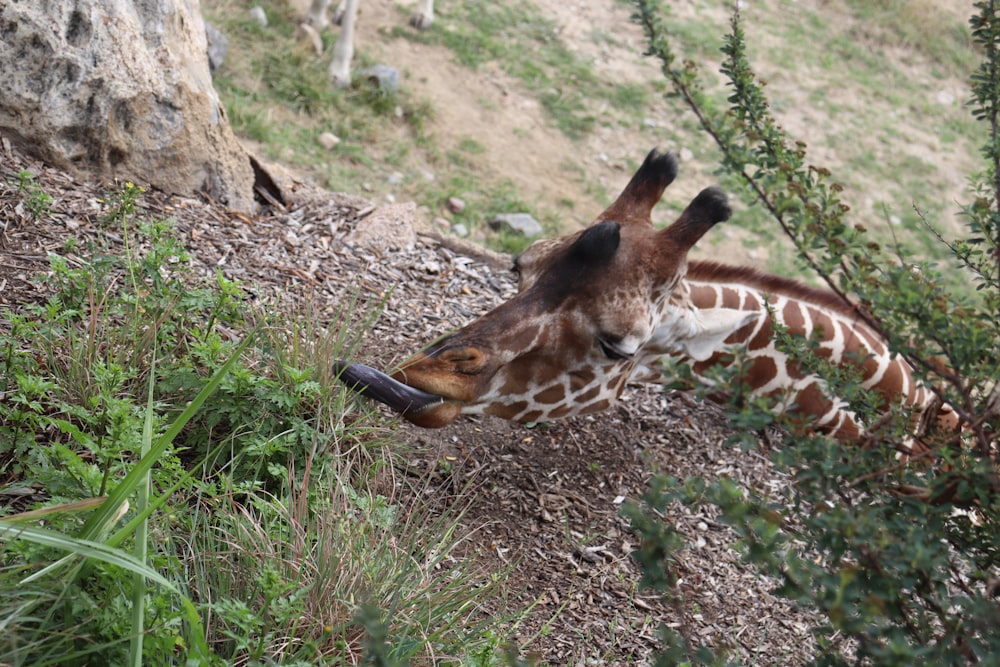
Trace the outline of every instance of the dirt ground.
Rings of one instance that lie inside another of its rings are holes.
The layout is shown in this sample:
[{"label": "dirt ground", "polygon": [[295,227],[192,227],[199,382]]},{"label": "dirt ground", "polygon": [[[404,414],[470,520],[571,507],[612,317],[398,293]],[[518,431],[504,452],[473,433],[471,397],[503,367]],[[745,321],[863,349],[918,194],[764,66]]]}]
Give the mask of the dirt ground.
[{"label": "dirt ground", "polygon": [[[641,497],[653,472],[713,479],[723,475],[764,493],[785,483],[760,452],[745,452],[723,444],[730,433],[718,409],[657,388],[633,387],[616,408],[595,416],[571,419],[532,429],[491,418],[466,418],[442,430],[424,430],[399,423],[398,437],[412,448],[411,473],[428,477],[429,491],[450,494],[464,488],[473,504],[463,523],[469,536],[463,557],[477,559],[487,571],[510,567],[504,599],[495,600],[492,613],[531,608],[514,632],[525,653],[549,665],[645,665],[658,648],[657,629],[668,625],[701,642],[730,648],[732,657],[745,665],[801,665],[814,650],[809,616],[769,594],[775,582],[759,578],[741,563],[733,532],[711,515],[675,506],[662,518],[687,535],[688,546],[678,561],[681,599],[669,605],[639,586],[639,571],[630,556],[638,541],[620,514],[621,503]],[[361,287],[362,309],[391,291],[389,303],[359,352],[359,360],[383,368],[441,333],[464,323],[515,292],[512,276],[502,269],[504,258],[414,230],[412,206],[375,207],[360,198],[319,192],[302,192],[299,205],[267,210],[252,219],[237,217],[204,202],[151,192],[141,202],[151,215],[174,218],[200,275],[211,276],[217,268],[254,289],[264,307],[312,307],[325,323],[336,318],[337,306]],[[48,270],[48,253],[63,253],[67,236],[84,240],[96,234],[103,187],[83,184],[12,151],[0,151],[0,308],[5,311],[45,297],[45,285],[31,278]],[[51,214],[36,222],[28,216],[13,185],[18,171],[27,167],[54,200]],[[391,243],[376,233],[371,242],[360,242],[375,219],[398,226]]]}]

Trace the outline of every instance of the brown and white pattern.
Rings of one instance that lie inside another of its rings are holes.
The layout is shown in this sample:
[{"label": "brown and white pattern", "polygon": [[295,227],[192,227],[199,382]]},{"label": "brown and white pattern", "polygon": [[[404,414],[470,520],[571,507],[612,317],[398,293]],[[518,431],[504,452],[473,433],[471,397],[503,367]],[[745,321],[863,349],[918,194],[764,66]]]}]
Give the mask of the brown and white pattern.
[{"label": "brown and white pattern", "polygon": [[[690,289],[690,300],[695,308],[731,308],[767,313],[763,317],[735,332],[725,341],[725,345],[743,347],[748,364],[742,376],[753,395],[780,396],[779,407],[792,408],[803,417],[802,426],[815,429],[843,440],[854,440],[861,436],[864,429],[842,400],[830,394],[818,377],[802,372],[777,345],[774,326],[777,322],[795,336],[817,340],[816,355],[837,366],[851,366],[857,369],[861,387],[875,393],[881,403],[877,408],[884,411],[894,406],[910,406],[918,415],[935,408],[936,398],[933,392],[915,382],[912,368],[902,356],[893,355],[884,341],[857,315],[852,305],[831,292],[809,288],[799,283],[745,268],[735,268],[713,263],[695,263],[690,268],[687,279]],[[695,374],[701,376],[710,366],[723,364],[731,357],[720,349],[709,358],[692,364]],[[942,406],[936,418],[941,429],[954,429],[957,418],[948,406]]]}]

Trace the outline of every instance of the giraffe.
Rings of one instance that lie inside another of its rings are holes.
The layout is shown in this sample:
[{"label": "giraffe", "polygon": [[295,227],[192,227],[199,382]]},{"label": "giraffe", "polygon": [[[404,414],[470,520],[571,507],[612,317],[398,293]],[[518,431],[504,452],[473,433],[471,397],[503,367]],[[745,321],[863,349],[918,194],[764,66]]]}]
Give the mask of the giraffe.
[{"label": "giraffe", "polygon": [[936,405],[934,394],[914,381],[913,369],[859,318],[853,306],[835,294],[748,268],[687,260],[688,251],[711,227],[732,215],[725,194],[715,186],[700,192],[673,224],[657,232],[651,222],[650,213],[678,172],[675,156],[652,150],[615,202],[585,229],[558,239],[537,241],[514,261],[520,287],[516,296],[457,331],[434,342],[387,375],[363,365],[336,362],[342,379],[365,395],[385,403],[419,426],[442,428],[463,414],[483,413],[519,422],[536,422],[598,412],[615,404],[628,381],[650,380],[664,356],[689,361],[696,376],[704,378],[709,368],[733,362],[732,348],[743,348],[744,364],[741,379],[755,395],[779,396],[779,408],[794,412],[796,424],[846,441],[860,438],[865,430],[841,399],[829,395],[821,380],[797,367],[776,345],[775,326],[782,326],[795,335],[819,337],[816,354],[834,364],[857,368],[863,386],[880,396],[883,411],[898,404],[920,413],[939,408],[941,420],[955,419],[949,408]]},{"label": "giraffe", "polygon": [[[350,66],[354,53],[354,33],[358,7],[361,0],[342,0],[333,14],[335,24],[341,25],[341,34],[334,47],[332,60],[328,71],[331,83],[338,88],[349,86],[351,82]],[[304,23],[318,30],[324,29],[329,23],[327,13],[331,0],[313,0],[303,19]],[[433,0],[418,0],[418,6],[409,23],[420,31],[429,28],[433,21]]]}]

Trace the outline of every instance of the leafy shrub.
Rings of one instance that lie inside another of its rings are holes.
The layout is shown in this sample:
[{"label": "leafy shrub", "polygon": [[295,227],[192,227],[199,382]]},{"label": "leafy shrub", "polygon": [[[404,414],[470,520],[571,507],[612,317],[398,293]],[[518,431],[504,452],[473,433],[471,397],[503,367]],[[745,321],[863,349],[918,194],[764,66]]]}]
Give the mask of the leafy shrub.
[{"label": "leafy shrub", "polygon": [[[6,314],[0,334],[0,471],[5,498],[34,490],[29,508],[0,506],[0,663],[13,665],[331,664],[358,662],[381,651],[395,665],[426,655],[461,657],[494,651],[498,642],[477,602],[504,579],[472,571],[450,555],[462,539],[455,530],[461,511],[412,503],[400,485],[386,484],[384,469],[393,465],[395,453],[375,418],[357,410],[327,371],[329,359],[349,355],[359,332],[320,330],[308,316],[267,319],[244,298],[242,288],[220,275],[206,281],[192,275],[187,252],[170,221],[151,219],[142,208],[142,190],[130,184],[104,199],[105,212],[87,248],[75,248],[73,263],[53,254],[47,284],[52,295],[46,303]],[[25,175],[21,197],[42,202],[40,185]],[[374,631],[385,641],[364,641]]]},{"label": "leafy shrub", "polygon": [[[896,459],[912,427],[912,416],[903,411],[873,429],[869,444],[840,444],[817,436],[793,435],[771,456],[776,469],[789,473],[792,484],[776,497],[766,497],[728,481],[660,479],[646,499],[647,508],[632,507],[629,513],[645,539],[640,555],[648,582],[664,591],[673,591],[673,554],[682,547],[682,538],[661,521],[670,502],[714,506],[740,537],[747,562],[780,582],[775,592],[821,614],[822,622],[812,629],[818,645],[814,664],[994,664],[1000,657],[1000,480],[996,466],[996,439],[1000,424],[1000,184],[1000,21],[994,2],[978,2],[970,25],[984,61],[972,80],[971,112],[984,123],[983,172],[972,176],[971,202],[962,207],[968,234],[952,242],[939,237],[949,261],[896,260],[872,241],[863,225],[854,221],[830,170],[808,163],[805,143],[789,139],[770,112],[764,89],[747,60],[745,37],[738,12],[725,42],[722,72],[729,81],[729,108],[722,108],[703,91],[696,64],[678,62],[671,45],[662,8],[657,0],[635,0],[637,15],[675,93],[692,109],[721,150],[724,169],[737,177],[795,245],[802,263],[837,293],[852,296],[863,318],[884,335],[894,353],[903,355],[940,400],[954,407],[962,422],[962,433],[930,432],[926,439],[929,453],[910,463]],[[672,632],[660,664],[725,662],[724,653]],[[834,376],[829,368],[813,363],[810,367],[850,396],[860,409],[873,402],[852,377]],[[732,403],[733,417],[741,424],[783,423],[780,415],[761,414],[759,403]],[[779,343],[800,363],[816,362],[809,342],[784,335]]]}]

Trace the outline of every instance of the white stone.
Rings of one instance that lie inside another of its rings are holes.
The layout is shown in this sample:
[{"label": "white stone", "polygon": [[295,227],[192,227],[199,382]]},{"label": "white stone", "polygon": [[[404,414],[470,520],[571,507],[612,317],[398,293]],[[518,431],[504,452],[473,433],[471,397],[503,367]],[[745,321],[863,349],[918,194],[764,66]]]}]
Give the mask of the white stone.
[{"label": "white stone", "polygon": [[332,133],[328,132],[322,132],[317,138],[318,143],[327,150],[333,150],[341,141],[341,139]]},{"label": "white stone", "polygon": [[255,6],[250,9],[248,13],[251,19],[255,21],[260,27],[267,27],[268,21],[265,10],[260,6]]}]

